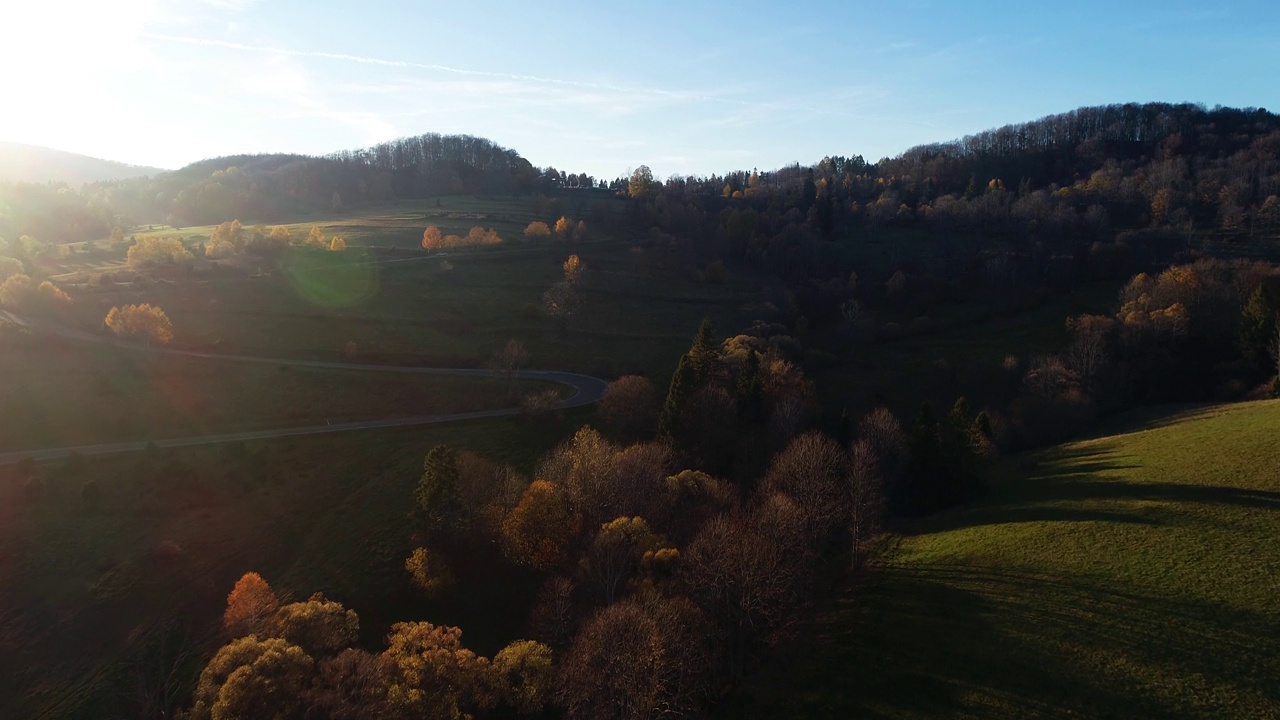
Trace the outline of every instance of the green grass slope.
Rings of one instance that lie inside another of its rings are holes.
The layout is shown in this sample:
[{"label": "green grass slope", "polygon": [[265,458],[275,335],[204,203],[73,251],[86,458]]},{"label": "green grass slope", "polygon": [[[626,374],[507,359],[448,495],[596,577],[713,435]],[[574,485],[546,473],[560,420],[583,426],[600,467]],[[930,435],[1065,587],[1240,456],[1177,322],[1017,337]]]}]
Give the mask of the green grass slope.
[{"label": "green grass slope", "polygon": [[1073,443],[1006,463],[988,496],[973,505],[929,519],[902,535],[882,568],[828,611],[794,665],[793,684],[773,693],[766,715],[817,717],[1047,717],[1280,718],[1280,458],[1274,441],[1280,434],[1280,402],[1260,402],[1204,409],[1130,423],[1129,432]]}]

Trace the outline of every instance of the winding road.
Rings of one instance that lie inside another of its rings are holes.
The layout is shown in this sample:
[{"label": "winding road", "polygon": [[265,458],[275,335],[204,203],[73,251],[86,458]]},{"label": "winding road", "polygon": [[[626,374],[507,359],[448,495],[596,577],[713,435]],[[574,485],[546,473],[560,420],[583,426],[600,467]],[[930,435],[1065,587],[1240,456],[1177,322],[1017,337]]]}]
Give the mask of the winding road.
[{"label": "winding road", "polygon": [[[84,456],[114,454],[141,451],[151,444],[164,448],[180,447],[370,429],[404,427],[507,416],[519,414],[519,407],[490,410],[349,422],[161,439],[0,452],[0,465],[12,464],[28,459],[38,462],[58,460],[74,453]],[[32,330],[78,341],[112,345],[142,352],[238,362],[325,369],[404,373],[443,376],[493,376],[493,371],[473,368],[446,368],[361,364],[213,353],[172,348],[143,346],[102,335],[31,320],[0,310],[0,318]],[[576,373],[548,370],[518,370],[515,375],[519,379],[552,382],[570,387],[575,392],[560,403],[563,409],[592,404],[600,400],[607,385],[603,379]]]}]

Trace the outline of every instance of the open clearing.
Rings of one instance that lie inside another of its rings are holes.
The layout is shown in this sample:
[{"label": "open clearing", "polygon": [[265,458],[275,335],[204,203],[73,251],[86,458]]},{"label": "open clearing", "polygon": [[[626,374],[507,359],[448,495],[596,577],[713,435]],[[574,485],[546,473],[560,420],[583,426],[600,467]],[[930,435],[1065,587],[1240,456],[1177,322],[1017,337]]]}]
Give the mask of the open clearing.
[{"label": "open clearing", "polygon": [[1068,444],[1027,457],[1008,459],[987,498],[905,529],[884,563],[824,614],[784,685],[787,701],[771,700],[782,714],[810,717],[1052,717],[1273,718],[1280,715],[1280,461],[1274,442],[1280,434],[1280,402],[1269,401],[1128,418],[1118,434]]}]

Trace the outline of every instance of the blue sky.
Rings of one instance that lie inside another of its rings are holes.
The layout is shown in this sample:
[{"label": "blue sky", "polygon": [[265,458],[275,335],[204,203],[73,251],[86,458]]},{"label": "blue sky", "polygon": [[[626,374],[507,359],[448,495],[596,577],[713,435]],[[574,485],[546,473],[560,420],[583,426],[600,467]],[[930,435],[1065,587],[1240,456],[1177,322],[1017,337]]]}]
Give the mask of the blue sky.
[{"label": "blue sky", "polygon": [[425,132],[470,133],[515,149],[535,164],[612,178],[645,163],[660,177],[813,162],[828,154],[861,155],[873,160],[911,147],[1087,105],[1132,101],[1185,101],[1280,109],[1280,2],[1079,2],[1064,3],[850,2],[773,3],[631,2],[287,2],[279,0],[9,0],[0,14],[8,31],[0,49],[5,110],[0,113],[0,139],[42,145],[133,163],[175,167],[206,157],[247,152],[323,153]]}]

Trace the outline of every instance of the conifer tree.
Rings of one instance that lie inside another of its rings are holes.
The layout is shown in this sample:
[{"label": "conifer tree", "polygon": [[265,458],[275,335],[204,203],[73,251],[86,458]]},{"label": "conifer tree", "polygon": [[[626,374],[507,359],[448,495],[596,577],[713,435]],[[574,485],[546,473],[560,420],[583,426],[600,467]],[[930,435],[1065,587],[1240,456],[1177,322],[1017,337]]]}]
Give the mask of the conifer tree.
[{"label": "conifer tree", "polygon": [[659,434],[666,437],[672,437],[677,429],[680,414],[687,399],[697,391],[697,376],[690,358],[690,354],[686,353],[681,358],[673,375],[659,421]]},{"label": "conifer tree", "polygon": [[698,383],[705,383],[710,377],[720,359],[720,348],[715,339],[714,323],[708,318],[703,318],[690,350],[688,354]]},{"label": "conifer tree", "polygon": [[760,364],[759,354],[753,350],[750,350],[738,376],[735,391],[737,405],[744,421],[755,422],[759,420],[762,412],[763,398],[763,377]]},{"label": "conifer tree", "polygon": [[431,532],[447,532],[463,525],[462,507],[458,492],[459,476],[454,449],[444,445],[437,445],[430,450],[424,461],[424,470],[415,492],[416,503],[415,515]]}]

